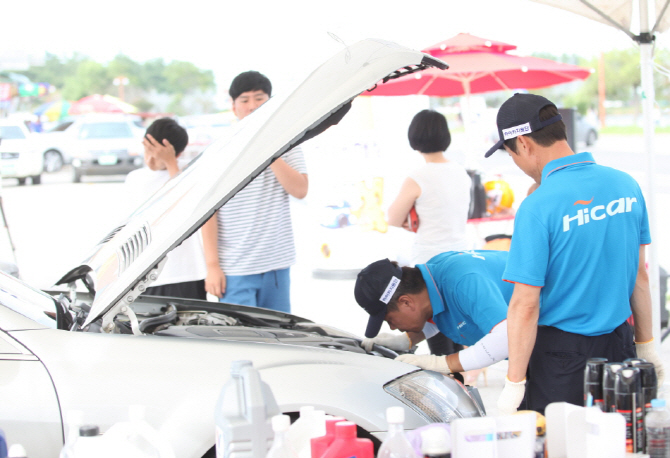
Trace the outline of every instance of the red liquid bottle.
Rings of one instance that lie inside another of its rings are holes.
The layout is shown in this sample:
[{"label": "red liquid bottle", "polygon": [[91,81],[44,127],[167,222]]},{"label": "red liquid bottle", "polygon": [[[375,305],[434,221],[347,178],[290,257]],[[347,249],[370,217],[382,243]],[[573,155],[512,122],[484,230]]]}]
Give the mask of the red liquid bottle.
[{"label": "red liquid bottle", "polygon": [[325,452],[335,439],[335,424],[347,420],[343,417],[334,417],[332,418],[327,418],[325,423],[326,433],[324,436],[313,438],[311,440],[311,458],[320,458]]},{"label": "red liquid bottle", "polygon": [[352,422],[344,421],[335,424],[335,438],[331,445],[320,458],[349,458],[353,457],[360,458],[374,458],[374,448],[371,439],[357,438],[356,434],[356,424]]}]

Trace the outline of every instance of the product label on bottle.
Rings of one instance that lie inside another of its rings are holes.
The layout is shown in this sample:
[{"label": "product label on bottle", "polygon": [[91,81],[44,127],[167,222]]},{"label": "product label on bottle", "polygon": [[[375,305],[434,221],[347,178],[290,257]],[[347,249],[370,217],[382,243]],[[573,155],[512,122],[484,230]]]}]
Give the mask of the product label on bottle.
[{"label": "product label on bottle", "polygon": [[631,410],[617,410],[617,412],[624,416],[626,424],[626,451],[629,453],[636,453],[642,451],[643,431],[643,422],[642,407],[636,409],[634,415]]}]

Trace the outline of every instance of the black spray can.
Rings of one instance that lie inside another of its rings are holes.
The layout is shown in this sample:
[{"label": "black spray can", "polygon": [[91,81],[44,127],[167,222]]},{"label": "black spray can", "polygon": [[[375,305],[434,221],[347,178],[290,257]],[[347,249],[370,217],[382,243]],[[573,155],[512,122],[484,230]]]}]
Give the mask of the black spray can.
[{"label": "black spray can", "polygon": [[646,416],[652,409],[651,404],[651,400],[657,398],[657,388],[658,382],[654,364],[649,362],[642,362],[635,365],[640,371],[642,390],[643,420],[643,445],[646,451]]},{"label": "black spray can", "polygon": [[627,358],[622,362],[628,366],[634,367],[638,365],[637,364],[645,362],[647,362],[645,359],[641,358]]},{"label": "black spray can", "polygon": [[624,416],[626,423],[626,449],[628,453],[637,453],[643,451],[643,420],[642,391],[640,371],[637,367],[624,367],[617,372],[615,376],[615,401],[616,411]]},{"label": "black spray can", "polygon": [[586,363],[584,378],[584,406],[589,406],[589,397],[592,405],[598,407],[603,411],[605,411],[604,405],[603,388],[603,379],[604,365],[609,361],[605,358],[595,357],[597,358],[589,358]]},{"label": "black spray can", "polygon": [[604,364],[603,379],[603,388],[604,410],[606,412],[616,412],[615,403],[615,374],[622,368],[627,367],[625,363],[617,362],[613,362]]}]

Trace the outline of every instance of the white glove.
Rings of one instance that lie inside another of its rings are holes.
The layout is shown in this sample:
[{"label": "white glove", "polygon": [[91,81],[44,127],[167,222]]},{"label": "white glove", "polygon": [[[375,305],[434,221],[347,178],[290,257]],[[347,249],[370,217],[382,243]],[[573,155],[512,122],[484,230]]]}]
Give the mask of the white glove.
[{"label": "white glove", "polygon": [[524,397],[525,391],[526,380],[519,382],[511,382],[506,376],[505,381],[505,385],[497,401],[498,415],[510,415],[516,412]]},{"label": "white glove", "polygon": [[374,344],[383,346],[395,351],[410,351],[411,342],[409,336],[405,333],[397,334],[399,333],[382,333],[374,338],[367,338],[363,339],[362,344],[363,348],[369,353],[371,351]]},{"label": "white glove", "polygon": [[417,366],[423,369],[430,370],[446,374],[452,373],[448,366],[445,356],[429,355],[422,355],[406,354],[404,355],[400,355],[394,359],[403,362]]},{"label": "white glove", "polygon": [[662,387],[664,379],[664,370],[662,361],[656,350],[654,339],[651,340],[651,341],[643,343],[635,343],[637,355],[638,357],[646,360],[646,361],[654,364],[657,376],[658,382],[658,388]]}]

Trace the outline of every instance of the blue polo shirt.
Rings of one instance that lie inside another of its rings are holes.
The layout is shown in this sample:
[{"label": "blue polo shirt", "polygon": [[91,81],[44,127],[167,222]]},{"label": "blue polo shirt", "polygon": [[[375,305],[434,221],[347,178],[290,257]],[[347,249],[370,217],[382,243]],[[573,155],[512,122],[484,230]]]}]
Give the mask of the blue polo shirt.
[{"label": "blue polo shirt", "polygon": [[426,284],[433,312],[433,320],[441,332],[457,343],[469,346],[474,344],[491,331],[494,326],[507,318],[507,307],[513,291],[513,285],[502,281],[502,274],[505,268],[508,253],[504,251],[491,251],[481,250],[460,252],[456,251],[442,253],[430,259],[427,263],[415,266],[420,270]]},{"label": "blue polo shirt", "polygon": [[542,170],[542,185],[523,201],[515,217],[514,233],[503,280],[541,287],[539,324],[556,327],[568,332],[589,336],[601,335],[611,332],[631,315],[630,300],[637,274],[640,245],[651,243],[645,201],[638,184],[630,175],[615,169],[597,165],[590,153],[580,153],[551,161]]}]

